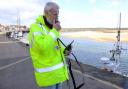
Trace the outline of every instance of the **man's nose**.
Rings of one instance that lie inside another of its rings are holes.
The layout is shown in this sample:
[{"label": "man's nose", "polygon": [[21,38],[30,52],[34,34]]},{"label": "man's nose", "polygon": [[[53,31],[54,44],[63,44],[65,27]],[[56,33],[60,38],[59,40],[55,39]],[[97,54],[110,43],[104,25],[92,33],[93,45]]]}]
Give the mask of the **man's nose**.
[{"label": "man's nose", "polygon": [[52,14],[56,17],[58,17],[58,14]]}]

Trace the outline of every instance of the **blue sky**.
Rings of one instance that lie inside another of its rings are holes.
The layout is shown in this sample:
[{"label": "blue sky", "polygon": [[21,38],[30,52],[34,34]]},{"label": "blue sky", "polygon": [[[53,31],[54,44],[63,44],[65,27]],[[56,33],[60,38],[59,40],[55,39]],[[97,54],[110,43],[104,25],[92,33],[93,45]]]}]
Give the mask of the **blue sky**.
[{"label": "blue sky", "polygon": [[60,7],[60,13],[59,18],[61,22],[62,27],[66,27],[75,28],[75,27],[79,28],[88,27],[88,28],[93,27],[91,28],[98,27],[116,27],[118,26],[119,18],[119,14],[121,11],[122,15],[122,27],[128,27],[128,8],[127,3],[128,5],[128,0],[0,0],[0,23],[5,24],[16,24],[17,12],[19,9],[20,13],[20,20],[22,25],[26,25],[28,26],[35,21],[35,19],[39,16],[37,15],[43,14],[43,8],[46,2],[52,1],[57,3]]}]

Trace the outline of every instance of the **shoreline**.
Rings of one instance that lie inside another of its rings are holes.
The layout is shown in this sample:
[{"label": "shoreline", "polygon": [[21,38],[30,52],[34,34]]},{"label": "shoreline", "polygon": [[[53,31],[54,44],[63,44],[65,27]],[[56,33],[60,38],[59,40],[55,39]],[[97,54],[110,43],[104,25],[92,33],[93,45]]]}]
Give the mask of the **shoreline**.
[{"label": "shoreline", "polygon": [[[89,39],[96,40],[94,41],[107,42],[115,42],[116,40],[117,32],[110,31],[112,32],[108,31],[109,32],[102,30],[104,31],[87,31],[73,32],[62,32],[62,34],[61,35],[65,37],[74,38]],[[121,42],[125,42],[128,43],[128,31],[125,32],[124,30],[123,32],[121,32],[120,36]]]}]

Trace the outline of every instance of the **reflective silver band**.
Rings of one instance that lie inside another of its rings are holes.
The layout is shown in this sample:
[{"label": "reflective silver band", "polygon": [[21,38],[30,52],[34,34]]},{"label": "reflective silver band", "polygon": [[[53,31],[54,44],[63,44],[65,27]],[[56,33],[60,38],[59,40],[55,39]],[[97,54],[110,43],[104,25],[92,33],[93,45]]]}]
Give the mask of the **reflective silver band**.
[{"label": "reflective silver band", "polygon": [[43,68],[35,68],[35,71],[38,72],[42,73],[43,72],[48,72],[59,69],[60,68],[64,66],[63,62],[61,63],[51,67]]}]

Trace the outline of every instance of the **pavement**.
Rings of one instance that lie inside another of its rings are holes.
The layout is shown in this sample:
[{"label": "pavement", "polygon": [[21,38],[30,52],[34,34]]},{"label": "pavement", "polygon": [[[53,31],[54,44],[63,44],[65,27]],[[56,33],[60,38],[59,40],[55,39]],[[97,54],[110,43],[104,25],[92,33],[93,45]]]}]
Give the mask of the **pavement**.
[{"label": "pavement", "polygon": [[[43,88],[39,88],[36,84],[33,71],[34,70],[32,64],[31,59],[29,55],[29,47],[24,44],[18,41],[7,38],[5,35],[0,35],[0,89],[41,89]],[[85,72],[84,74],[85,82],[84,80],[85,84],[81,89],[128,89],[126,81],[125,88],[121,87],[124,86],[121,84],[120,86],[118,83],[110,82],[102,78],[96,76],[96,71],[95,69],[89,67],[89,68],[87,67]],[[78,70],[81,70],[74,65],[73,69],[73,71],[77,85],[79,85],[81,82],[82,84],[82,73]],[[63,83],[62,87],[64,88],[62,89],[69,89],[70,86],[70,89],[73,89],[72,81],[70,77],[69,83],[67,85],[67,82]],[[74,61],[72,63],[74,64]],[[90,70],[91,72],[88,71]],[[99,73],[98,75],[100,75]],[[95,76],[93,76],[94,74]]]}]

